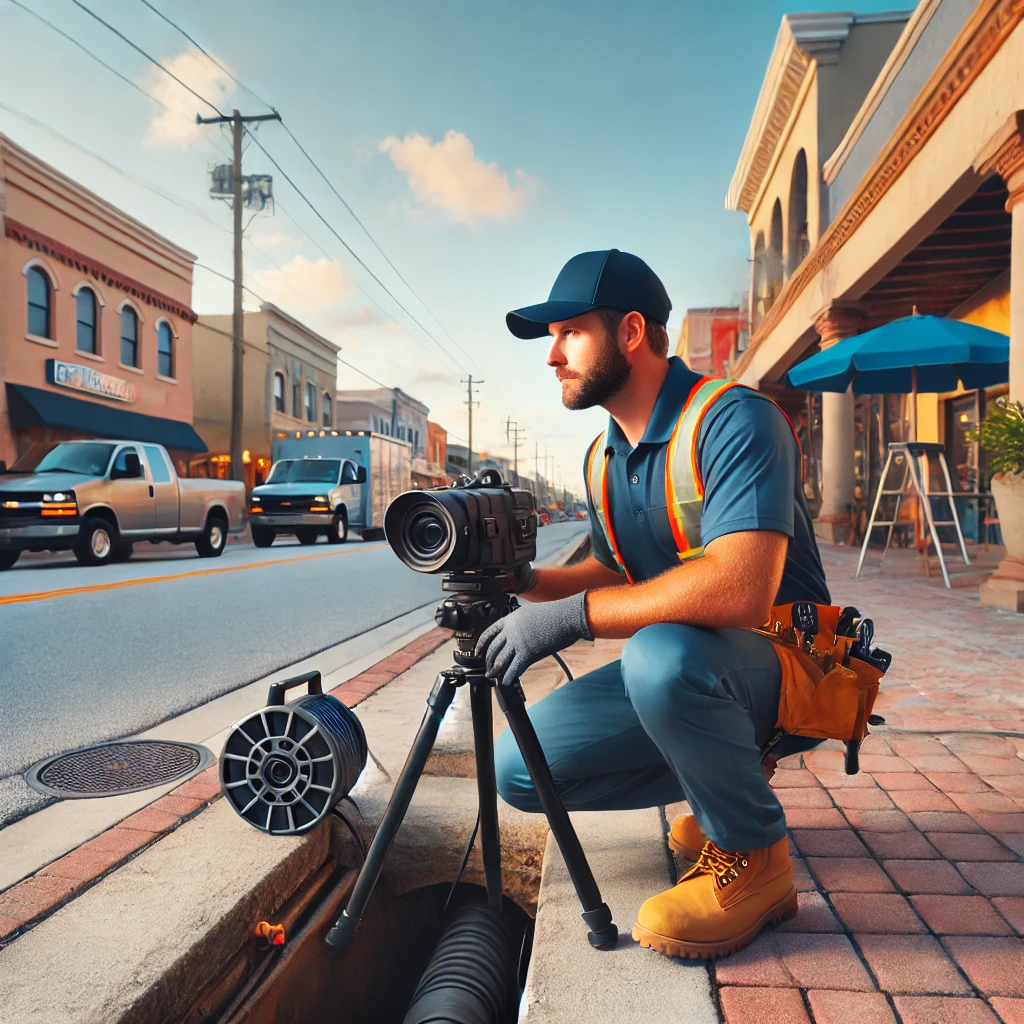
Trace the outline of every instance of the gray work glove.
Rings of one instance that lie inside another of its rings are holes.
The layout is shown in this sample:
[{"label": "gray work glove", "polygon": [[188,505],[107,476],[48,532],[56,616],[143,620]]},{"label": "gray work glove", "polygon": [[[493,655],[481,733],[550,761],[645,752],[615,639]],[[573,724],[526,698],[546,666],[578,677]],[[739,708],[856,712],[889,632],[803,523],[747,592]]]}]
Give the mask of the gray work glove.
[{"label": "gray work glove", "polygon": [[486,658],[486,676],[510,684],[532,664],[542,658],[562,650],[581,638],[593,640],[586,619],[584,592],[561,600],[539,603],[526,603],[494,623],[480,636],[475,654]]}]

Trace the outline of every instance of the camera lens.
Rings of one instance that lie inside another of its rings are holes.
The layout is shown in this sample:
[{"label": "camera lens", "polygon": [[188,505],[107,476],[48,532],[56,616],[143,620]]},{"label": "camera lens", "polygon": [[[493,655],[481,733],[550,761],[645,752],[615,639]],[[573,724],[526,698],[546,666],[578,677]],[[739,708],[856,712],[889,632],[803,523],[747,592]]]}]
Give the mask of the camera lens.
[{"label": "camera lens", "polygon": [[407,492],[390,503],[385,516],[385,531],[389,542],[406,565],[419,572],[438,572],[451,556],[456,546],[457,536],[456,521],[444,503],[432,494]]},{"label": "camera lens", "polygon": [[444,548],[449,536],[448,525],[435,509],[423,508],[410,514],[407,526],[407,541],[410,551],[419,559],[426,561],[433,559]]}]

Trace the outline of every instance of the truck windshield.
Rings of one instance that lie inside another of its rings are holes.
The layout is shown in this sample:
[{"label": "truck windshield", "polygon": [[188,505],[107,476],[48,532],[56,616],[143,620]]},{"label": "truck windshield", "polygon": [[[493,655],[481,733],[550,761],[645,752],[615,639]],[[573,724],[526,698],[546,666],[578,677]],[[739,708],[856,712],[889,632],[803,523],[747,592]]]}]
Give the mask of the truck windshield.
[{"label": "truck windshield", "polygon": [[105,473],[115,446],[107,443],[78,443],[74,444],[59,444],[44,456],[35,469],[36,473],[55,472],[67,472],[91,476],[100,476]]},{"label": "truck windshield", "polygon": [[274,465],[267,480],[267,484],[296,483],[304,482],[317,483],[336,483],[339,477],[340,460],[283,460]]}]

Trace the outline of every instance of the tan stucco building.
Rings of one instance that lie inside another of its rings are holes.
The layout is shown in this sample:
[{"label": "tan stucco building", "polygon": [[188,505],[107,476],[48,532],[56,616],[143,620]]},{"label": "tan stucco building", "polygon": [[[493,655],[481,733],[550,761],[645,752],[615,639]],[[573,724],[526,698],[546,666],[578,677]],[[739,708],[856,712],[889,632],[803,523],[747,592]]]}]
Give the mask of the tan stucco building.
[{"label": "tan stucco building", "polygon": [[[1024,4],[1018,0],[923,0],[910,15],[790,15],[784,19],[726,204],[748,215],[753,262],[751,343],[733,370],[738,379],[769,391],[797,410],[807,397],[783,387],[784,374],[797,362],[843,337],[918,312],[967,319],[1010,335],[1010,395],[1024,400],[1024,47]],[[822,527],[857,510],[874,489],[887,442],[906,438],[909,404],[900,395],[854,397],[849,393],[814,397],[806,426],[810,435],[821,429],[815,453]],[[976,423],[990,394],[919,395],[917,410],[919,439],[943,441],[965,501],[984,485],[977,452],[963,439],[963,431]],[[832,78],[853,84],[841,105],[825,85]]]},{"label": "tan stucco building", "polygon": [[128,438],[165,443],[180,466],[204,445],[192,428],[192,277],[194,257],[0,134],[0,381],[0,460],[29,466],[55,441],[85,437]]},{"label": "tan stucco building", "polygon": [[[339,347],[273,304],[264,303],[258,311],[244,314],[243,411],[242,445],[246,484],[250,488],[263,482],[270,465],[274,433],[334,426],[334,401]],[[209,447],[209,455],[191,461],[190,475],[226,478],[230,473],[230,453],[232,357],[232,315],[200,316],[195,326],[194,390],[195,396],[195,428]]]}]

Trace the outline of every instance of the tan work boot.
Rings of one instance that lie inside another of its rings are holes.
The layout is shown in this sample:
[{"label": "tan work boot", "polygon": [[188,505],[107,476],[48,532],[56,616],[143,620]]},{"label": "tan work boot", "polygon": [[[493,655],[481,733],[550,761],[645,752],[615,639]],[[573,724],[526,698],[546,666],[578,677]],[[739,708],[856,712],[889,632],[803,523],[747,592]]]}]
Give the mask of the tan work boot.
[{"label": "tan work boot", "polygon": [[794,917],[797,912],[797,895],[789,853],[788,838],[784,837],[771,846],[744,852],[724,851],[710,841],[706,842],[696,863],[673,888],[647,900],[640,909],[632,934],[640,944],[671,956],[687,958],[712,958],[734,952],[747,945],[767,924]]},{"label": "tan work boot", "polygon": [[672,851],[690,861],[696,861],[699,857],[706,840],[693,814],[681,814],[674,819],[668,833],[668,845]]}]

